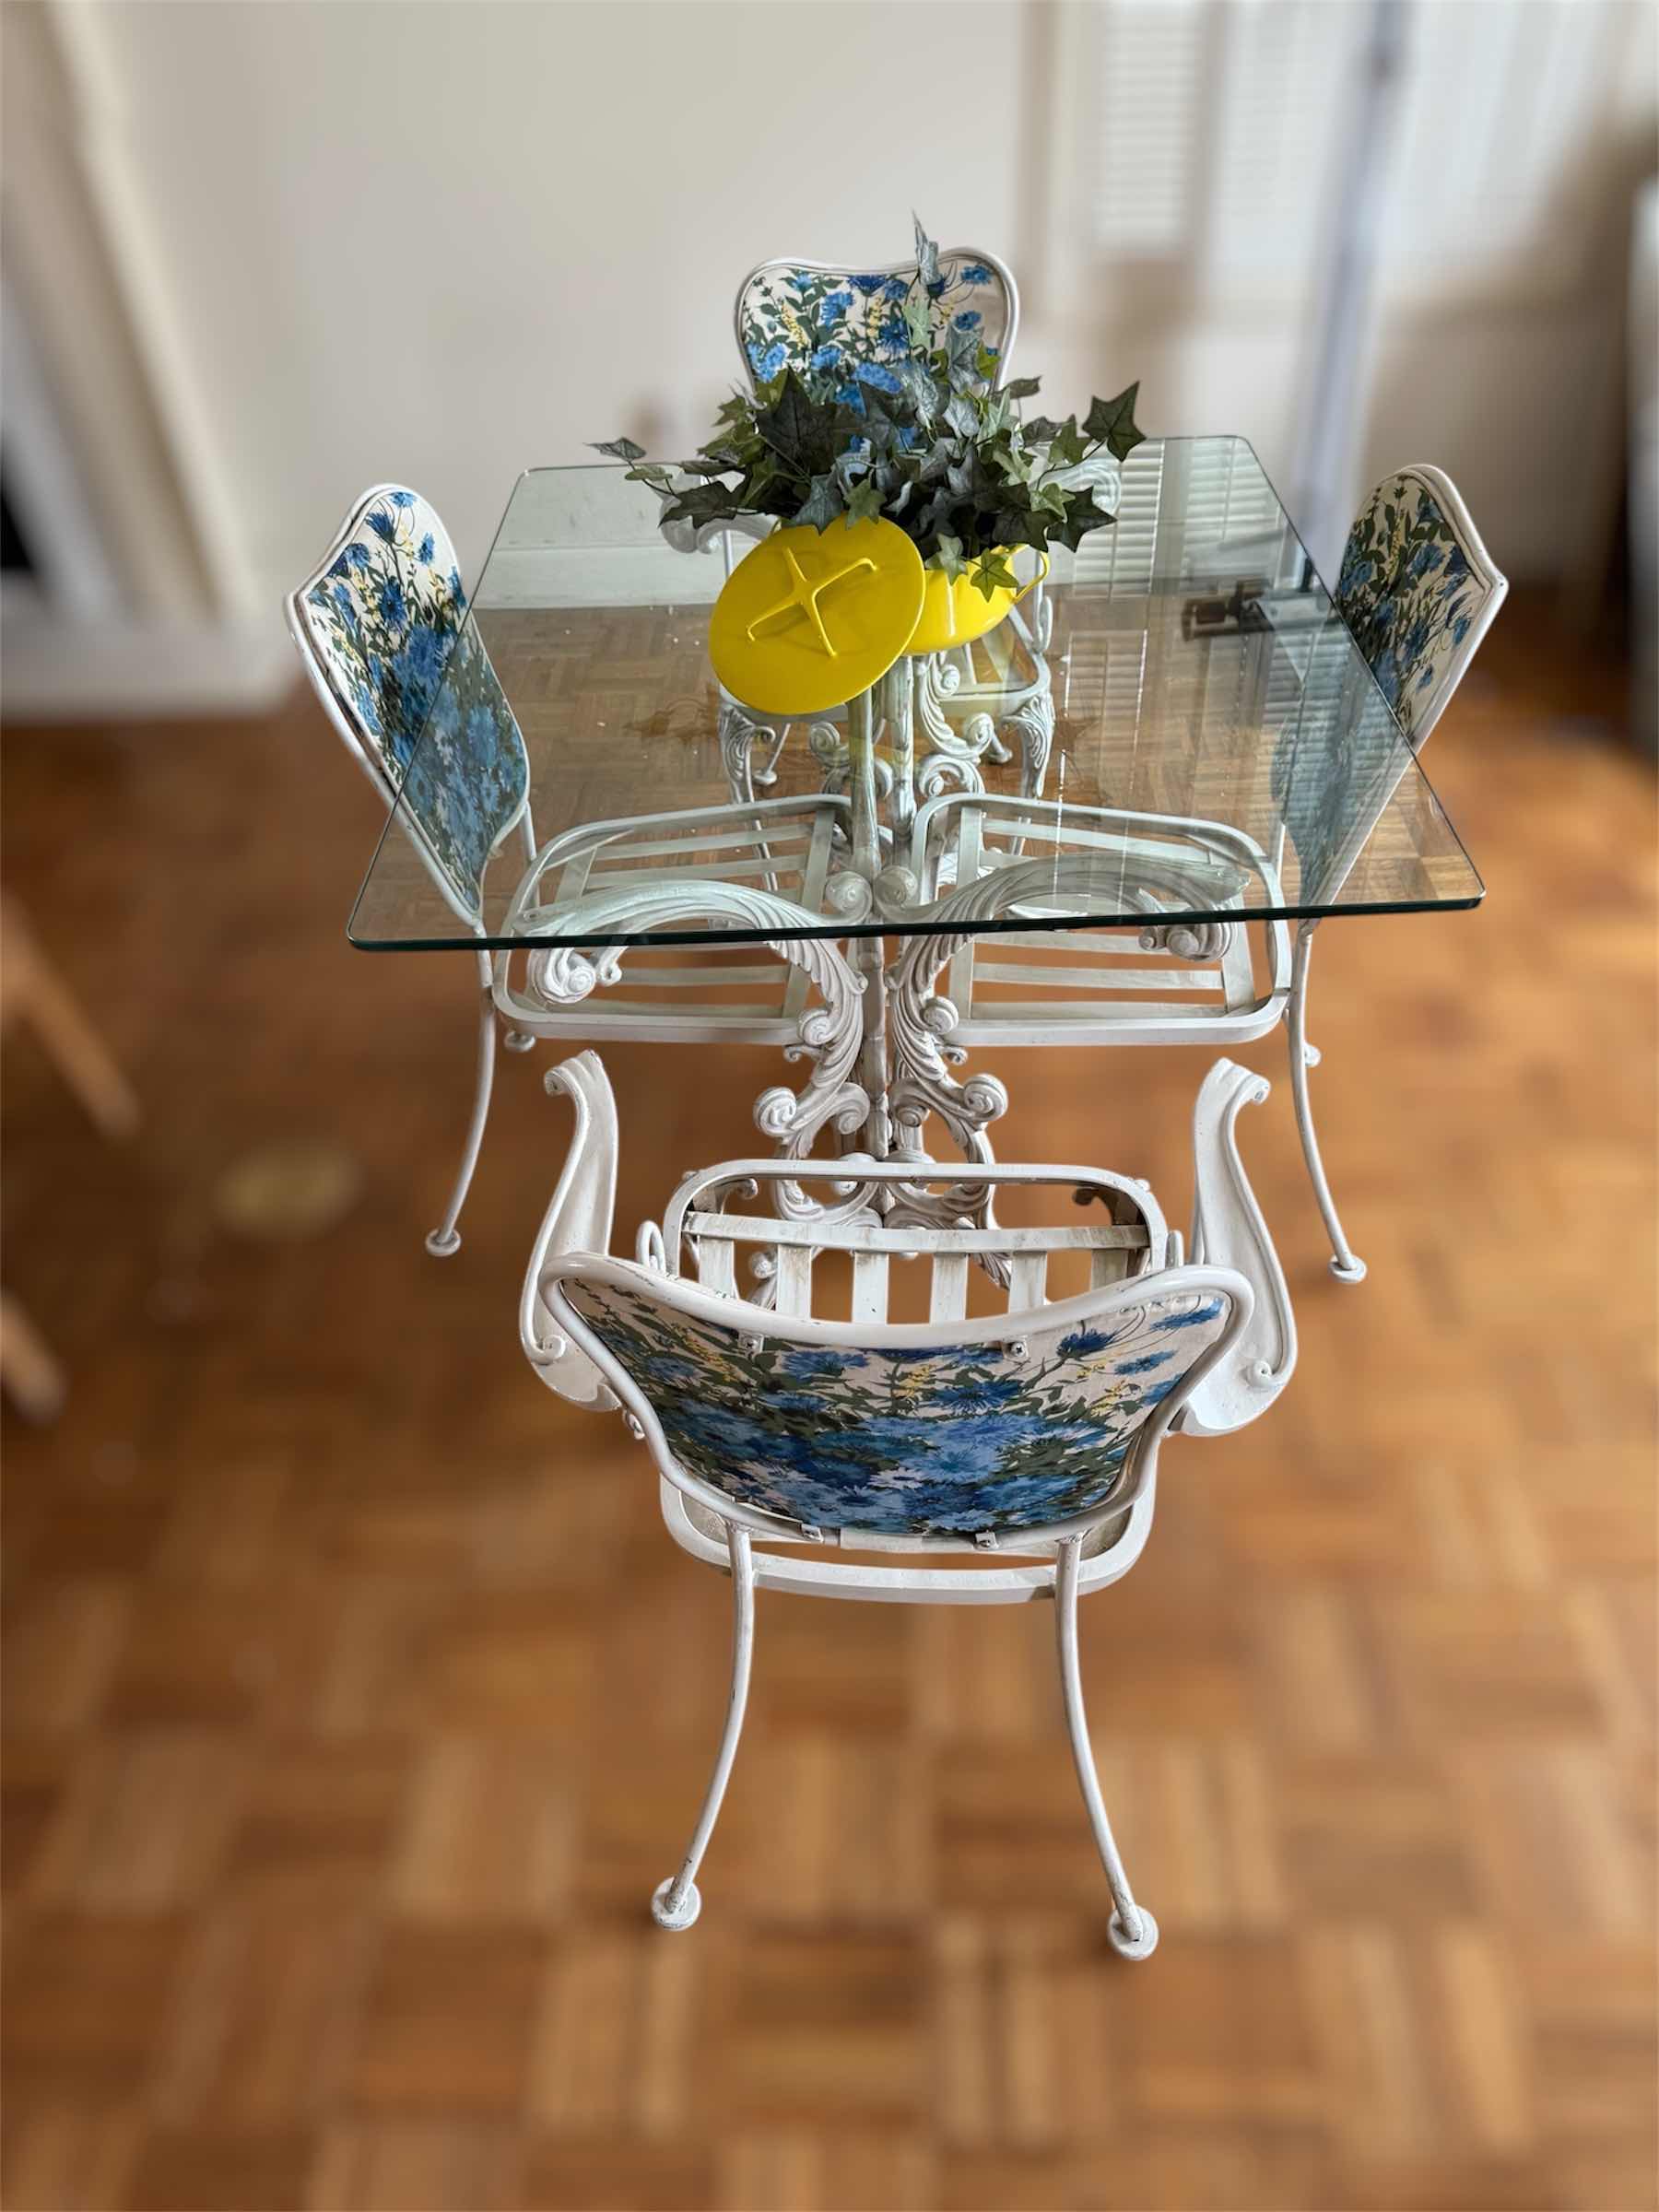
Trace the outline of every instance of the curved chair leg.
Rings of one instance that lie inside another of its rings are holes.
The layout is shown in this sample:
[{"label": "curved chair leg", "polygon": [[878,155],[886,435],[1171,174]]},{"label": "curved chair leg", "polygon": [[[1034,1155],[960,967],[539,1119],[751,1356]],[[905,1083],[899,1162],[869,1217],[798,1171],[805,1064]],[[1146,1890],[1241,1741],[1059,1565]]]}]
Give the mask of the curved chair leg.
[{"label": "curved chair leg", "polygon": [[1072,1537],[1060,1543],[1056,1566],[1055,1599],[1060,1672],[1065,1712],[1078,1780],[1115,1908],[1107,1930],[1113,1949],[1125,1959],[1141,1959],[1150,1956],[1159,1937],[1157,1924],[1149,1911],[1136,1905],[1112,1834],[1100,1786],[1088,1735],[1079,1673],[1077,1619],[1081,1537]]},{"label": "curved chair leg", "polygon": [[727,1536],[734,1591],[733,1669],[727,1715],[710,1785],[689,1845],[677,1875],[659,1885],[651,1900],[652,1915],[660,1927],[674,1933],[688,1929],[699,1917],[702,1903],[694,1878],[712,1834],[731,1772],[746,1712],[752,1653],[754,1623],[754,1583],[750,1541],[747,1530],[728,1523]]},{"label": "curved chair leg", "polygon": [[497,1036],[497,1022],[493,1000],[487,982],[482,993],[479,1018],[478,1062],[474,1106],[460,1169],[442,1224],[426,1238],[426,1249],[435,1256],[453,1256],[462,1243],[455,1226],[468,1193],[480,1151],[491,1098]]},{"label": "curved chair leg", "polygon": [[1334,1251],[1329,1268],[1337,1280],[1357,1284],[1366,1277],[1366,1264],[1354,1253],[1348,1244],[1328,1185],[1314,1129],[1307,1079],[1308,1066],[1317,1065],[1319,1054],[1307,1041],[1305,1019],[1307,982],[1312,946],[1312,930],[1306,926],[1299,933],[1295,948],[1288,1017],[1291,1085],[1297,1124],[1309,1176]]}]

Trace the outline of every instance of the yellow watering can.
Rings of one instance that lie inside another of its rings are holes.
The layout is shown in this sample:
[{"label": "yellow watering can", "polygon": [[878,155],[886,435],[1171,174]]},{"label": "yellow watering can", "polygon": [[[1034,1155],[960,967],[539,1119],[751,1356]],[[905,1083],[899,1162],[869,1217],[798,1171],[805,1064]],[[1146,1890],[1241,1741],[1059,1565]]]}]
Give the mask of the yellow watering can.
[{"label": "yellow watering can", "polygon": [[[971,569],[952,580],[942,569],[926,568],[923,611],[905,650],[911,653],[931,653],[971,641],[993,629],[1049,572],[1048,554],[1039,549],[1037,555],[1040,565],[1036,575],[1014,591],[997,586],[988,598],[972,580]],[[1011,561],[1012,554],[1008,548],[994,549],[1003,561]]]}]

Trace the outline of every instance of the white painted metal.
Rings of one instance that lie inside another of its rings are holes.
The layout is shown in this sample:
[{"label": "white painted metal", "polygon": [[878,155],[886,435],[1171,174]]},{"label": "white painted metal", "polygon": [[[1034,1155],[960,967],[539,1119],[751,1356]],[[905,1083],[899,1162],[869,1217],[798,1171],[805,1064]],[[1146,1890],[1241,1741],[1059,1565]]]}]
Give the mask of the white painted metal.
[{"label": "white painted metal", "polygon": [[1251,1315],[1224,1360],[1210,1369],[1189,1399],[1180,1424],[1184,1432],[1198,1434],[1225,1434],[1259,1417],[1284,1388],[1296,1363],[1297,1337],[1289,1294],[1271,1237],[1239,1155],[1236,1124],[1243,1105],[1265,1101],[1272,1086],[1256,1072],[1223,1058],[1210,1069],[1198,1094],[1194,1115],[1194,1195],[1190,1252],[1194,1263],[1227,1265],[1248,1277],[1256,1293]]},{"label": "white painted metal", "polygon": [[[1456,536],[1471,571],[1484,588],[1465,634],[1445,664],[1437,685],[1417,706],[1412,752],[1418,755],[1456,689],[1507,594],[1508,582],[1489,557],[1463,499],[1448,475],[1431,465],[1417,464],[1390,475],[1417,477],[1425,485]],[[1348,1243],[1330,1190],[1313,1121],[1306,1073],[1321,1057],[1306,1038],[1306,1004],[1314,917],[1300,923],[1286,1012],[1293,1101],[1307,1171],[1332,1247],[1330,1272],[1338,1281],[1357,1285],[1368,1271]],[[1398,771],[1382,788],[1373,806],[1356,822],[1333,873],[1333,881],[1340,884],[1358,859],[1408,764],[1403,748]]]},{"label": "white painted metal", "polygon": [[677,1875],[658,1887],[652,1899],[652,1913],[658,1926],[674,1933],[688,1929],[700,1915],[702,1902],[694,1879],[712,1833],[732,1770],[746,1712],[753,1649],[755,1585],[750,1535],[747,1528],[733,1524],[727,1528],[729,1567],[734,1585],[733,1673],[726,1719],[711,1781],[688,1851]]},{"label": "white painted metal", "polygon": [[[833,1160],[732,1159],[684,1177],[659,1230],[644,1225],[637,1264],[606,1256],[616,1177],[616,1118],[601,1061],[586,1052],[548,1076],[576,1104],[576,1124],[564,1170],[531,1253],[521,1304],[521,1342],[542,1381],[582,1404],[619,1406],[657,1465],[665,1523],[682,1548],[734,1576],[734,1661],[730,1703],[711,1783],[681,1868],[651,1900],[659,1926],[688,1928],[701,1910],[696,1879],[728,1782],[747,1699],[757,1587],[869,1602],[990,1604],[1055,1600],[1061,1689],[1080,1785],[1114,1904],[1108,1939],[1124,1958],[1146,1958],[1158,1941],[1156,1921],[1134,1900],[1100,1793],[1082,1702],[1075,1617],[1079,1594],[1117,1581],[1138,1559],[1152,1524],[1159,1444],[1178,1426],[1208,1435],[1258,1416],[1289,1374],[1295,1333],[1277,1261],[1239,1158],[1233,1126],[1242,1102],[1265,1094],[1265,1081],[1224,1061],[1210,1073],[1194,1118],[1194,1261],[1185,1265],[1154,1195],[1138,1179],[1059,1163],[936,1165],[853,1154]],[[653,1302],[724,1329],[814,1347],[900,1349],[1016,1343],[1025,1332],[1104,1321],[1152,1295],[1218,1291],[1230,1309],[1222,1335],[1135,1434],[1119,1484],[1100,1506],[1065,1521],[976,1539],[818,1528],[746,1503],[692,1475],[673,1457],[648,1394],[562,1294],[569,1282],[653,1287]],[[1084,1229],[1010,1230],[990,1223],[981,1186],[1066,1185],[1105,1200],[1110,1218]],[[935,1268],[927,1323],[887,1323],[888,1254],[901,1252]],[[909,1179],[952,1185],[955,1226],[900,1221],[876,1196]],[[854,1279],[850,1320],[822,1320],[812,1313],[813,1257],[830,1251],[851,1254]],[[781,1279],[775,1311],[736,1297],[735,1252],[754,1244],[767,1247]],[[965,1318],[966,1269],[999,1253],[1006,1264],[1007,1312]],[[1046,1295],[1049,1256],[1081,1247],[1092,1251],[1097,1272],[1088,1291],[1050,1302]],[[732,1210],[732,1201],[817,1182],[830,1195],[808,1218],[799,1204],[770,1215]],[[1006,1554],[1009,1563],[972,1570],[946,1563],[973,1547]],[[699,1282],[679,1277],[681,1251],[695,1258]],[[870,1564],[869,1552],[903,1555],[901,1566]],[[1250,1371],[1266,1358],[1272,1370],[1265,1382]],[[1254,1325],[1261,1306],[1269,1309],[1265,1336]]]},{"label": "white painted metal", "polygon": [[1063,1698],[1076,1771],[1115,1908],[1108,1930],[1109,1940],[1120,1956],[1139,1960],[1149,1956],[1157,1945],[1159,1931],[1153,1916],[1135,1904],[1106,1811],[1087,1724],[1078,1661],[1077,1632],[1078,1562],[1083,1539],[1074,1536],[1062,1541],[1057,1553],[1055,1581],[1056,1630]]}]

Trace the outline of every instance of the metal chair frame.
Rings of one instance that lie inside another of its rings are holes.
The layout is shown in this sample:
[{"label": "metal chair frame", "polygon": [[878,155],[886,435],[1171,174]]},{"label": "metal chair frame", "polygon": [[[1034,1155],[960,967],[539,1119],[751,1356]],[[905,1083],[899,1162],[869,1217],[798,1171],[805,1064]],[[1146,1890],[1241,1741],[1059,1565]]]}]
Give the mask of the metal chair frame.
[{"label": "metal chair frame", "polygon": [[[1241,1107],[1268,1094],[1264,1078],[1224,1060],[1206,1078],[1194,1117],[1194,1194],[1191,1260],[1144,1181],[1070,1164],[925,1165],[852,1156],[834,1160],[730,1159],[684,1179],[658,1226],[642,1225],[633,1263],[609,1256],[617,1170],[616,1107],[599,1058],[588,1052],[547,1073],[547,1087],[571,1098],[576,1124],[562,1172],[534,1243],[520,1299],[520,1343],[539,1376],[556,1393],[593,1409],[618,1408],[654,1458],[668,1533],[690,1554],[733,1577],[733,1663],[728,1711],[708,1789],[678,1871],[656,1888],[651,1907],[660,1927],[685,1930],[701,1911],[696,1879],[724,1795],[747,1709],[758,1588],[875,1602],[985,1604],[1053,1600],[1063,1700],[1080,1787],[1113,1902],[1108,1939],[1124,1957],[1146,1958],[1158,1941],[1154,1917],[1135,1900],[1101,1798],[1088,1729],[1077,1657],[1077,1599],[1122,1577],[1141,1555],[1152,1523],[1159,1450],[1171,1430],[1218,1435],[1259,1416],[1281,1391],[1295,1363],[1295,1328],[1281,1269],[1238,1153],[1235,1124]],[[1118,1477],[1097,1506],[1065,1519],[971,1537],[820,1526],[745,1501],[690,1472],[674,1456],[647,1391],[570,1300],[571,1286],[647,1288],[657,1305],[759,1345],[765,1339],[821,1348],[933,1349],[969,1343],[1023,1355],[1025,1335],[1100,1323],[1152,1301],[1215,1292],[1228,1301],[1224,1327],[1132,1432]],[[1106,1218],[1081,1227],[1018,1229],[988,1222],[987,1192],[1022,1185],[1059,1185],[1104,1202]],[[960,1200],[959,1227],[898,1225],[867,1201],[876,1183],[947,1181]],[[895,1255],[932,1264],[928,1322],[895,1324],[887,1320],[888,1269]],[[852,1318],[834,1322],[813,1315],[813,1263],[828,1252],[850,1256]],[[1056,1253],[1088,1252],[1090,1288],[1048,1303],[1047,1269]],[[1006,1286],[1006,1312],[964,1319],[969,1270],[977,1265]],[[737,1296],[736,1261],[747,1249],[776,1286],[770,1309]],[[777,1194],[787,1193],[776,1214],[734,1211],[731,1200]],[[1011,1560],[975,1569],[948,1563],[970,1550]],[[829,1202],[811,1209],[804,1186],[829,1184]],[[901,1565],[880,1565],[851,1554],[903,1555]],[[698,1279],[680,1276],[681,1253],[690,1256]]]}]

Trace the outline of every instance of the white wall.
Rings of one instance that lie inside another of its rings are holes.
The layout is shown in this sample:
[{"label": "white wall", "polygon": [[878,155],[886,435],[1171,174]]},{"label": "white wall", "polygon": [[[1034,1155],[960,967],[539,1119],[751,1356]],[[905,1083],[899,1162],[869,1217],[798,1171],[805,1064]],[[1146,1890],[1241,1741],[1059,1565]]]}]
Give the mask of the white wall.
[{"label": "white wall", "polygon": [[[1341,0],[1114,0],[1105,13],[1006,0],[469,0],[97,1],[53,4],[46,14],[72,20],[79,108],[70,120],[93,171],[163,419],[226,608],[263,624],[362,485],[387,477],[416,482],[435,500],[474,570],[521,467],[582,458],[585,441],[626,431],[661,453],[695,444],[735,369],[728,303],[744,269],[779,251],[888,260],[906,251],[912,206],[940,236],[998,250],[1029,279],[1020,367],[1045,372],[1046,404],[1076,405],[1139,373],[1149,428],[1245,431],[1289,497],[1309,357],[1307,261],[1323,181]],[[1442,38],[1454,0],[1430,0],[1413,15],[1435,31],[1406,164],[1407,185],[1357,466],[1369,476],[1407,459],[1438,460],[1463,482],[1498,559],[1521,577],[1583,559],[1599,426],[1615,421],[1619,296],[1591,245],[1619,239],[1618,167],[1653,100],[1626,21],[1652,24],[1651,10],[1596,0],[1489,0]],[[1500,187],[1523,158],[1505,124],[1515,103],[1560,125],[1529,171],[1551,258],[1540,283],[1532,205],[1522,234],[1426,187],[1471,115]],[[1159,157],[1171,126],[1123,135],[1159,96],[1180,101],[1182,66],[1207,103],[1180,128],[1193,182]],[[1465,249],[1438,296],[1408,281],[1422,251],[1453,230]],[[1547,87],[1571,76],[1576,104],[1563,125]],[[1110,242],[1137,207],[1144,218],[1126,259]],[[1257,190],[1290,247],[1241,198]],[[12,0],[0,32],[34,10]],[[1591,428],[1565,428],[1582,400]]]},{"label": "white wall", "polygon": [[466,563],[481,559],[514,476],[527,464],[582,460],[585,441],[628,432],[657,450],[695,446],[736,370],[729,308],[738,276],[775,250],[891,260],[909,250],[912,209],[992,249],[1010,247],[1018,133],[988,119],[1021,71],[1019,6],[713,5],[123,5],[99,9],[125,106],[124,127],[165,260],[170,307],[186,335],[206,404],[205,432],[235,489],[259,576],[276,592],[302,573],[358,488],[381,477],[417,483],[444,512]]}]

